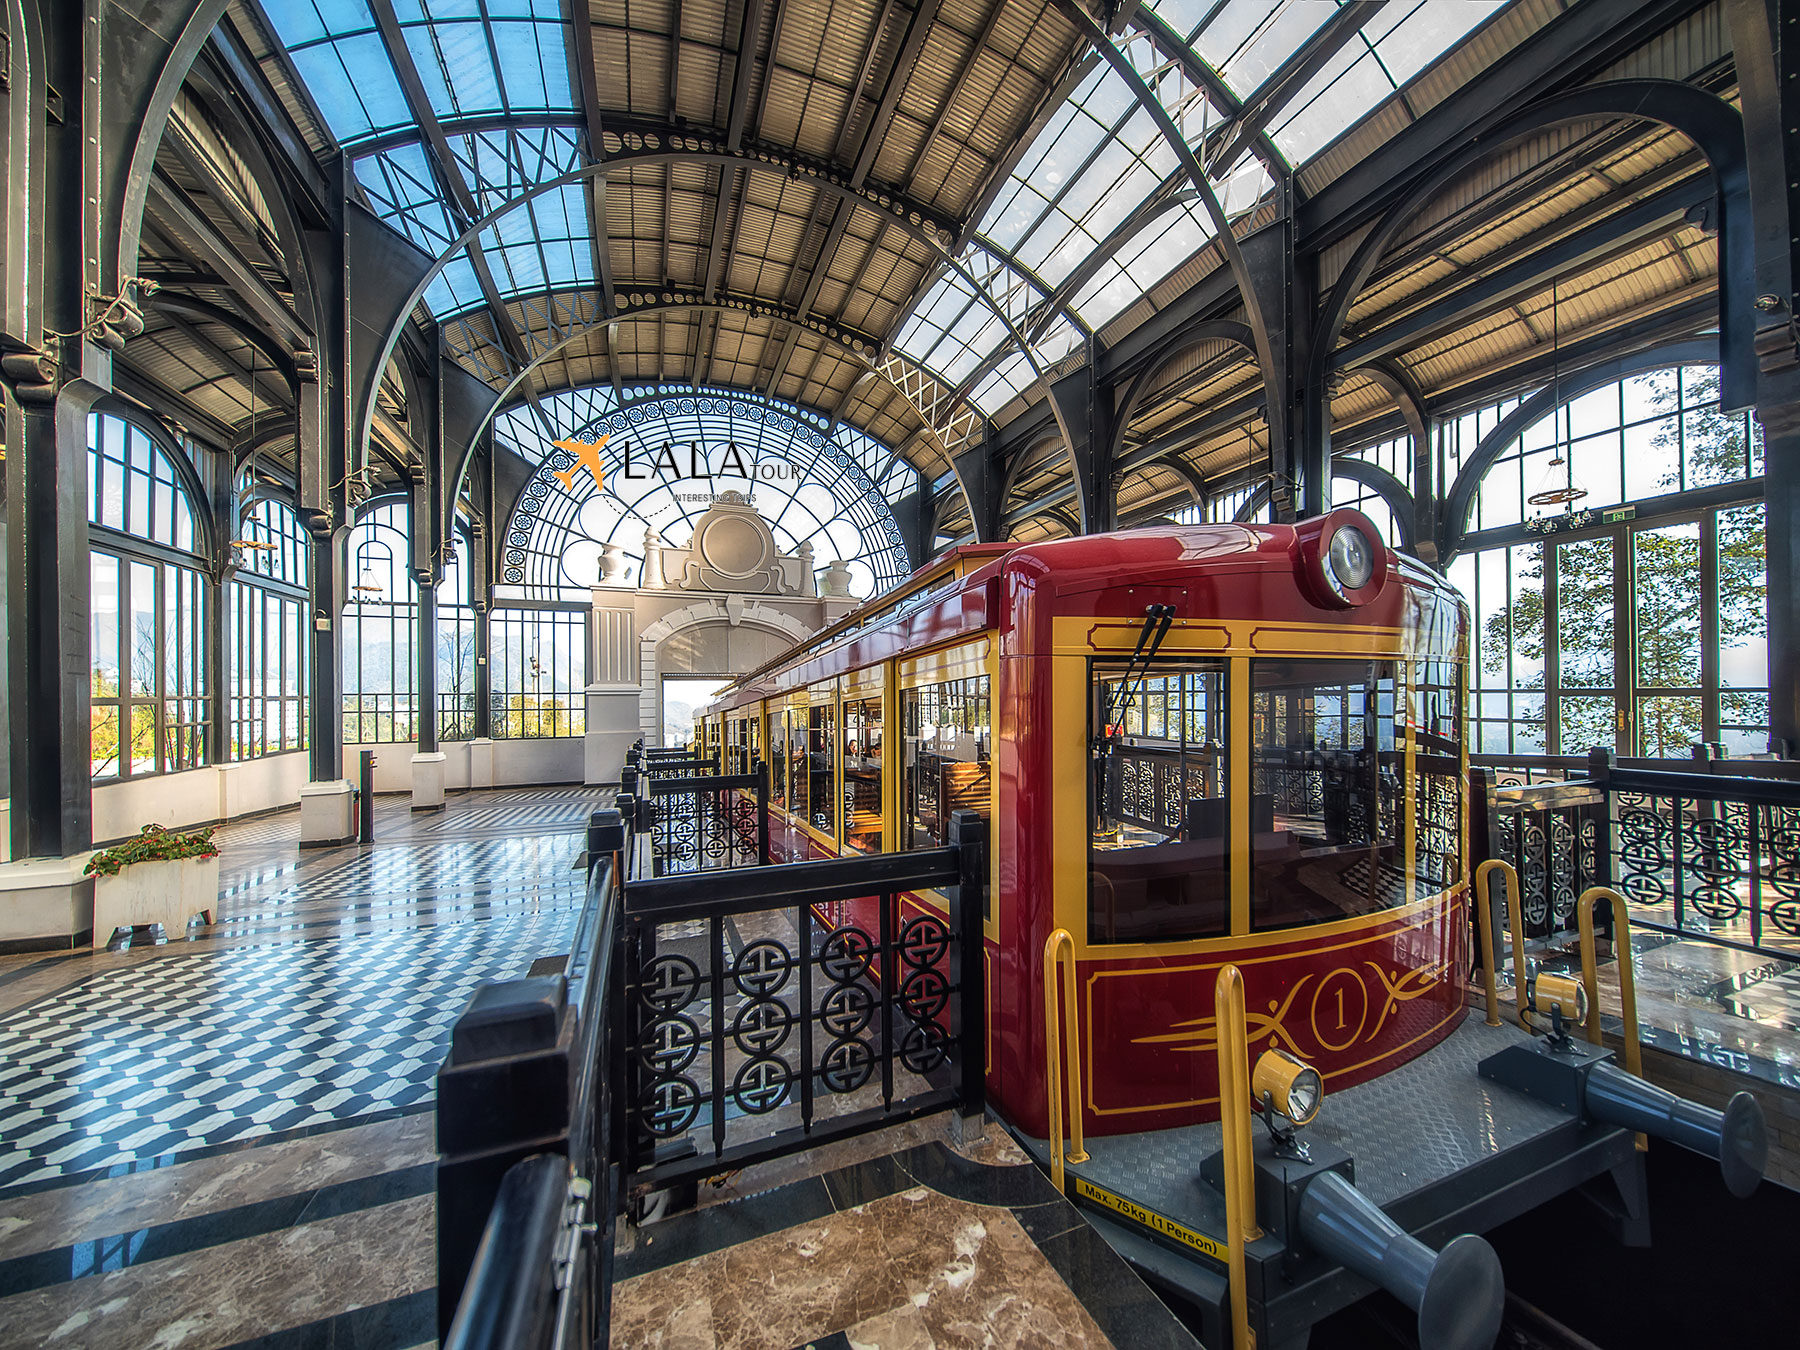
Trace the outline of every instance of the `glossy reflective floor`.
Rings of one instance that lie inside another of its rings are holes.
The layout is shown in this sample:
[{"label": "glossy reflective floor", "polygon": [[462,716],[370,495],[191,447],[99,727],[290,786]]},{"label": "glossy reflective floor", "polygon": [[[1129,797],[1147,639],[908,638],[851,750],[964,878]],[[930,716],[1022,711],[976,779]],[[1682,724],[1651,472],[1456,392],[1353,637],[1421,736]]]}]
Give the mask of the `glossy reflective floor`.
[{"label": "glossy reflective floor", "polygon": [[593,789],[484,792],[453,798],[444,812],[414,816],[405,797],[377,802],[374,845],[300,852],[295,812],[221,828],[221,899],[214,926],[158,944],[140,935],[105,952],[0,958],[0,1346],[147,1347],[194,1350],[239,1346],[410,1346],[435,1340],[432,1095],[450,1027],[480,981],[524,974],[537,958],[564,953],[583,894],[577,863]]}]

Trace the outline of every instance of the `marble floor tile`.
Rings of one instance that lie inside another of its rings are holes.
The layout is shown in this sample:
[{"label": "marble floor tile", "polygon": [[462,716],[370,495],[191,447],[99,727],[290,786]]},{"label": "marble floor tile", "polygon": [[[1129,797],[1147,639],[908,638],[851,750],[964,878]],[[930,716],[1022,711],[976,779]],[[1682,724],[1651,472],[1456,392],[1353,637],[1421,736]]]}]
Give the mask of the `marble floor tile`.
[{"label": "marble floor tile", "polygon": [[53,1188],[7,1198],[0,1205],[0,1260],[202,1215],[412,1167],[435,1159],[435,1122],[430,1112],[397,1118],[71,1186]]},{"label": "marble floor tile", "polygon": [[676,1346],[717,1346],[722,1350],[783,1350],[838,1332],[860,1327],[901,1345],[950,1350],[991,1346],[1105,1346],[1108,1340],[1007,1209],[961,1202],[921,1186],[625,1281],[614,1291],[614,1343],[666,1350]]},{"label": "marble floor tile", "polygon": [[425,1195],[368,1210],[0,1299],[0,1350],[145,1350],[212,1350],[430,1290],[435,1278],[434,1199]]}]

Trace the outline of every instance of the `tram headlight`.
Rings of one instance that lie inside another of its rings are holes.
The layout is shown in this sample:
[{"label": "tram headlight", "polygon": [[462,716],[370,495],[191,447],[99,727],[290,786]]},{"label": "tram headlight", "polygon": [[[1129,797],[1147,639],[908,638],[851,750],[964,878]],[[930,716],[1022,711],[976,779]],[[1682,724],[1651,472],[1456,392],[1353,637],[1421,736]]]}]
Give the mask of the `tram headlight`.
[{"label": "tram headlight", "polygon": [[1374,566],[1373,546],[1363,531],[1354,525],[1345,524],[1332,533],[1328,549],[1329,566],[1336,580],[1346,590],[1359,590],[1366,586],[1373,576]]},{"label": "tram headlight", "polygon": [[1297,573],[1302,589],[1314,603],[1327,608],[1353,608],[1372,602],[1383,592],[1390,568],[1388,552],[1372,522],[1361,512],[1347,507],[1295,525]]},{"label": "tram headlight", "polygon": [[1528,971],[1526,986],[1526,1001],[1530,1011],[1549,1021],[1553,1009],[1559,1012],[1565,1022],[1578,1026],[1585,1024],[1589,1010],[1585,987],[1579,979],[1563,974],[1541,970],[1534,964]]},{"label": "tram headlight", "polygon": [[1256,1101],[1263,1103],[1296,1127],[1304,1127],[1317,1115],[1324,1093],[1322,1078],[1316,1069],[1297,1058],[1279,1049],[1269,1049],[1257,1061],[1252,1072],[1252,1093]]}]

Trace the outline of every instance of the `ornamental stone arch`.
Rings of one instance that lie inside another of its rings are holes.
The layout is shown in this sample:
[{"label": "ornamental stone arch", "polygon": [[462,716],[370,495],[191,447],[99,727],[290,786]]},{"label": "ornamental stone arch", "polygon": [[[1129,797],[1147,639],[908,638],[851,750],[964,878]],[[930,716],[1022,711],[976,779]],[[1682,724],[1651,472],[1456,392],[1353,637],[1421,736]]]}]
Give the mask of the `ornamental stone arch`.
[{"label": "ornamental stone arch", "polygon": [[[790,644],[810,637],[813,631],[805,622],[772,604],[735,593],[697,602],[663,616],[645,627],[639,638],[639,725],[646,745],[660,745],[662,732],[662,677],[670,672],[659,650],[673,637],[747,629],[782,639],[761,658],[766,661]],[[724,675],[743,671],[712,670],[693,673]],[[753,669],[761,660],[744,663],[743,670]]]}]

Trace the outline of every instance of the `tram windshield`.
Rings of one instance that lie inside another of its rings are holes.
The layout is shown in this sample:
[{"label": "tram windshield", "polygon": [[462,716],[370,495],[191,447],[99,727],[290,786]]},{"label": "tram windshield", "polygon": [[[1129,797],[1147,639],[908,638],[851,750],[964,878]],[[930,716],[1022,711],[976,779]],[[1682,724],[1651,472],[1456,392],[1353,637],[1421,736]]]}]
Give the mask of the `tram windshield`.
[{"label": "tram windshield", "polygon": [[1407,902],[1408,862],[1404,844],[1405,760],[1397,725],[1398,664],[1392,661],[1283,659],[1252,662],[1252,789],[1256,808],[1252,831],[1252,926],[1256,929],[1287,928],[1377,912]]},{"label": "tram windshield", "polygon": [[1218,660],[1157,660],[1150,663],[1096,662],[1092,671],[1089,715],[1090,941],[1130,943],[1223,934],[1229,921],[1229,815],[1226,778],[1226,693],[1224,665]]}]

